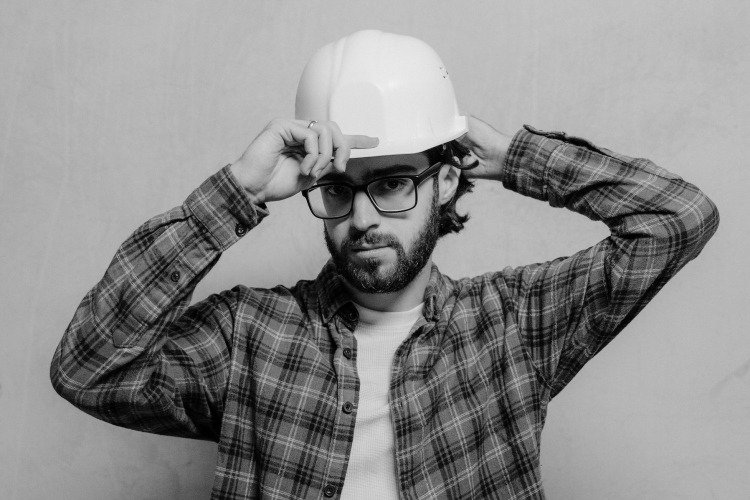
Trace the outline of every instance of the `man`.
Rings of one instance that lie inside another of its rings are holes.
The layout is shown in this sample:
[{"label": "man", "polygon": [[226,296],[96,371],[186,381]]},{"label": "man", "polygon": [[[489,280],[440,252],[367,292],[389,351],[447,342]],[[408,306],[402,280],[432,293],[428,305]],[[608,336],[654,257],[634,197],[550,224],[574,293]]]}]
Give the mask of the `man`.
[{"label": "man", "polygon": [[[543,498],[539,466],[539,443],[548,401],[638,313],[671,276],[698,254],[718,225],[717,208],[696,187],[648,161],[618,155],[579,138],[524,127],[510,139],[478,119],[460,117],[446,69],[427,45],[408,37],[365,30],[323,48],[311,59],[299,83],[296,120],[272,120],[237,161],[210,177],[180,206],[147,222],[122,245],[101,282],[84,297],[54,356],[51,373],[55,389],[79,408],[108,422],[144,431],[219,441],[214,498],[320,498]],[[569,257],[454,281],[441,274],[430,259],[439,235],[460,230],[465,219],[455,211],[455,199],[470,188],[470,179],[500,181],[507,188],[607,223],[611,236]],[[324,220],[324,236],[333,257],[315,281],[301,281],[292,288],[257,289],[239,286],[188,307],[192,290],[222,253],[264,219],[268,204],[303,192],[313,215]]]}]

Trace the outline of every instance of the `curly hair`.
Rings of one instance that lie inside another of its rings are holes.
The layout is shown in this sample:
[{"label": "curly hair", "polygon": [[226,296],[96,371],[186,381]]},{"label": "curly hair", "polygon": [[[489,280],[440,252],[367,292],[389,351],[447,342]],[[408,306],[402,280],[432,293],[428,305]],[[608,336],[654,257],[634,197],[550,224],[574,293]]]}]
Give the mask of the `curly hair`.
[{"label": "curly hair", "polygon": [[[468,214],[459,214],[456,209],[456,203],[459,198],[465,194],[472,191],[474,184],[461,172],[459,177],[458,186],[452,199],[440,207],[439,230],[439,236],[441,237],[450,233],[457,233],[463,229],[465,224],[469,218]],[[469,154],[469,150],[465,147],[454,140],[424,151],[431,165],[440,162],[461,168],[461,159]]]}]

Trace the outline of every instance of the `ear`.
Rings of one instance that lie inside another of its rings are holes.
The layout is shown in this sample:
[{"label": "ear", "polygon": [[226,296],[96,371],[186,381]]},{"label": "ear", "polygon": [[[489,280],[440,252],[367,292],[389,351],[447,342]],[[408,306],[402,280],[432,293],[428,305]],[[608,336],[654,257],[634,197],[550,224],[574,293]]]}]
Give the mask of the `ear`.
[{"label": "ear", "polygon": [[449,164],[444,164],[441,168],[436,180],[439,184],[439,202],[441,206],[449,202],[455,194],[459,183],[460,171],[459,169]]}]

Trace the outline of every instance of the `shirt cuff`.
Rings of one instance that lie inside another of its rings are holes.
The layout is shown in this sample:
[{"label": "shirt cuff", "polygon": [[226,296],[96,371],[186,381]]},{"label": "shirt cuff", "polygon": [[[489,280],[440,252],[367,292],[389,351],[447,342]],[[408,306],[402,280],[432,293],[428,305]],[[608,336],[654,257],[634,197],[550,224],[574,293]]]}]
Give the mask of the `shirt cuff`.
[{"label": "shirt cuff", "polygon": [[509,147],[503,167],[502,179],[504,187],[524,195],[543,200],[547,200],[546,177],[546,170],[552,153],[564,142],[566,135],[561,132],[544,132],[525,124],[514,136]]},{"label": "shirt cuff", "polygon": [[227,165],[200,185],[185,201],[186,208],[200,223],[210,236],[213,243],[220,251],[224,251],[262,221],[269,213],[265,204],[255,204],[240,186]]}]

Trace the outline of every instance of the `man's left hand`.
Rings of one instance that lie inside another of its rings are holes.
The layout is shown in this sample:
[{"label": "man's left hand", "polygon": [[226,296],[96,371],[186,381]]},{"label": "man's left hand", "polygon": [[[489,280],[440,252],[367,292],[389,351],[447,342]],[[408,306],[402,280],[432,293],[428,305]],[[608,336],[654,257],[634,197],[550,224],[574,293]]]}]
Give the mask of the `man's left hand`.
[{"label": "man's left hand", "polygon": [[501,181],[503,166],[511,138],[501,133],[485,122],[473,116],[468,116],[469,131],[456,140],[470,150],[471,154],[463,159],[461,167],[467,167],[476,162],[476,167],[464,170],[464,175],[471,179],[485,179]]}]

